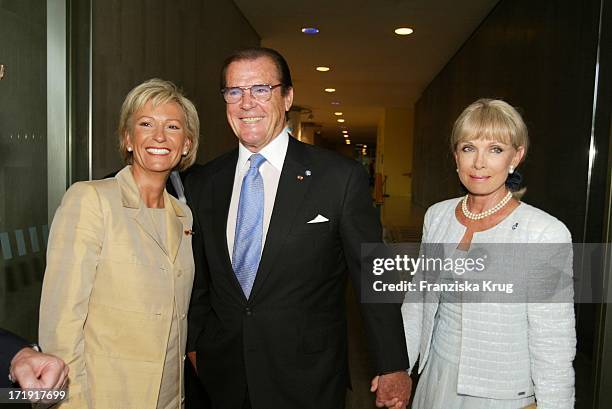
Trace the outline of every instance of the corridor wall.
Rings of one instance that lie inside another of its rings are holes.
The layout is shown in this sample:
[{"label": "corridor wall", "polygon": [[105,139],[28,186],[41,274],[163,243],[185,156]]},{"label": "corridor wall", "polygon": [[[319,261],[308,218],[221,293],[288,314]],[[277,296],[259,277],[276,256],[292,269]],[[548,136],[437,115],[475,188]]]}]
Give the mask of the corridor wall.
[{"label": "corridor wall", "polygon": [[200,150],[197,161],[203,163],[234,147],[236,140],[225,120],[225,105],[219,93],[219,73],[224,59],[234,50],[242,47],[259,45],[261,39],[232,1],[224,0],[183,0],[175,2],[160,0],[92,0],[92,62],[93,178],[100,178],[122,167],[117,151],[116,130],[121,103],[131,88],[149,78],[157,77],[173,81],[182,88],[194,103],[200,116],[201,126]]},{"label": "corridor wall", "polygon": [[465,107],[478,98],[501,98],[518,108],[527,123],[532,143],[525,162],[519,169],[524,175],[527,188],[526,202],[546,210],[566,223],[575,241],[582,240],[586,196],[588,161],[596,57],[599,2],[595,0],[575,1],[543,0],[535,2],[528,0],[502,0],[469,39],[428,86],[416,104],[413,188],[413,202],[425,207],[444,199],[462,194],[455,170],[455,163],[449,151],[448,141],[453,122]]}]

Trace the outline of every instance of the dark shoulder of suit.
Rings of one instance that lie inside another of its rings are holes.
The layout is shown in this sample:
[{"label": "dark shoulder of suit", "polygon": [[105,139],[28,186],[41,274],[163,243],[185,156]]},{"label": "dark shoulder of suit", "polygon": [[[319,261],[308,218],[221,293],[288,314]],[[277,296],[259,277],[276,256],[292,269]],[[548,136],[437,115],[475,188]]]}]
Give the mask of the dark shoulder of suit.
[{"label": "dark shoulder of suit", "polygon": [[185,171],[181,173],[181,177],[183,180],[185,192],[188,202],[192,201],[197,198],[205,183],[207,181],[226,164],[227,160],[233,156],[237,156],[237,148],[227,152],[203,165],[197,164],[193,165]]},{"label": "dark shoulder of suit", "polygon": [[10,387],[11,385],[8,379],[8,374],[11,361],[15,354],[21,349],[28,345],[27,341],[21,338],[16,335],[2,329],[0,329],[0,387]]}]

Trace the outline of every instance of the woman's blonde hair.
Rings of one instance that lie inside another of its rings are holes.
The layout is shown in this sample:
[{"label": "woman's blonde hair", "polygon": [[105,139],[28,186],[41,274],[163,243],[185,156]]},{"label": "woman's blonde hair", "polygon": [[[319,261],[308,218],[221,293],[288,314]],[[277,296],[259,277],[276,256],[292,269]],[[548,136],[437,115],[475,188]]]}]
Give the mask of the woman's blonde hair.
[{"label": "woman's blonde hair", "polygon": [[[521,116],[516,109],[504,101],[496,99],[480,99],[466,107],[455,122],[451,133],[450,144],[451,151],[455,152],[459,143],[470,140],[492,140],[511,145],[516,149],[522,147],[524,151],[521,161],[525,159],[529,145],[528,130]],[[526,188],[520,188],[521,176],[516,172],[506,180],[506,185],[513,192],[513,196],[518,200],[525,194]]]},{"label": "woman's blonde hair", "polygon": [[184,96],[181,90],[172,82],[156,78],[154,78],[140,84],[132,89],[126,97],[122,105],[118,128],[119,150],[124,163],[131,164],[133,159],[132,152],[127,151],[127,142],[126,135],[133,131],[132,115],[139,110],[150,101],[155,106],[171,102],[177,103],[183,111],[185,118],[185,123],[186,137],[191,141],[191,146],[186,156],[182,157],[176,168],[179,171],[185,170],[195,162],[199,141],[199,128],[200,126],[198,114],[192,102]]},{"label": "woman's blonde hair", "polygon": [[460,115],[455,122],[452,130],[450,142],[451,152],[455,151],[459,143],[468,140],[480,139],[500,141],[500,142],[511,145],[516,149],[523,146],[524,150],[523,160],[525,158],[529,145],[529,140],[527,128],[521,116],[517,110],[503,100],[489,99],[479,99],[467,107]]}]

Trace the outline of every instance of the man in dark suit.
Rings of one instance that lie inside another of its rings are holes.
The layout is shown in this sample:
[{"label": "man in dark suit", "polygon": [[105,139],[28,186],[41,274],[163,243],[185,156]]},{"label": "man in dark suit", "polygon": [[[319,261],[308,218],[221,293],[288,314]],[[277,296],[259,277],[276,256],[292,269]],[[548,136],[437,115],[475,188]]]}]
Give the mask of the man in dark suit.
[{"label": "man in dark suit", "polygon": [[24,340],[16,335],[0,329],[0,388],[10,387],[12,383],[9,378],[23,388],[44,389],[56,389],[63,386],[68,372],[68,368],[62,360],[52,355],[42,353],[35,350],[36,346],[30,345]]},{"label": "man in dark suit", "polygon": [[[286,61],[277,51],[262,48],[240,50],[226,60],[221,78],[228,122],[239,139],[239,148],[216,159],[186,178],[186,195],[194,215],[193,244],[196,272],[189,322],[188,351],[215,408],[233,409],[304,408],[344,408],[345,391],[349,385],[345,301],[347,270],[358,295],[360,284],[360,243],[381,241],[381,225],[371,202],[367,176],[360,164],[331,152],[299,142],[287,134],[286,115],[294,99],[291,78]],[[409,397],[410,379],[406,372],[408,361],[399,305],[363,303],[361,307],[372,362],[378,375],[373,382],[378,406],[404,407]]]}]

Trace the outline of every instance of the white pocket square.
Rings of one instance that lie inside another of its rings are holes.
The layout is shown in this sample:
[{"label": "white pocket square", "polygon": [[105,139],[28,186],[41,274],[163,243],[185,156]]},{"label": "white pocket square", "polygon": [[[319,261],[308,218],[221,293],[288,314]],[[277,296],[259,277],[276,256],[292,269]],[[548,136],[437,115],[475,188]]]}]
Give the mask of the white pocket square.
[{"label": "white pocket square", "polygon": [[318,214],[315,218],[307,222],[307,224],[310,224],[327,222],[330,220],[320,214]]}]

